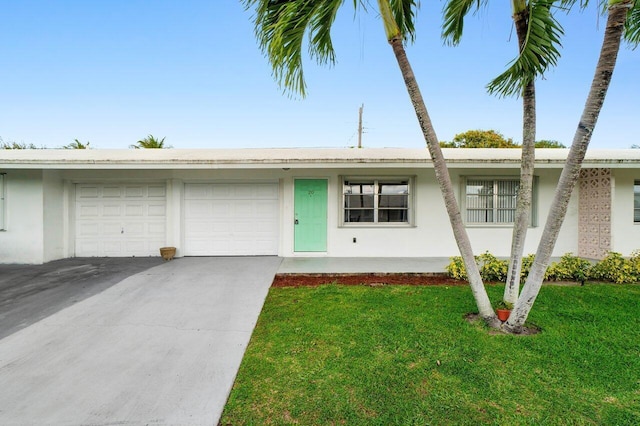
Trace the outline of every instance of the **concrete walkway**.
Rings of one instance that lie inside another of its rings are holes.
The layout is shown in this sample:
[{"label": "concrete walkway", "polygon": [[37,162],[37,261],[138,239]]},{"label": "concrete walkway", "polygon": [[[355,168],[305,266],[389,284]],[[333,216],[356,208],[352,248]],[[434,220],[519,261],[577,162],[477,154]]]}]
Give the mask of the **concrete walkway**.
[{"label": "concrete walkway", "polygon": [[289,257],[284,259],[277,273],[308,273],[312,274],[331,273],[444,273],[446,265],[450,263],[449,257],[413,258],[343,258],[321,257]]},{"label": "concrete walkway", "polygon": [[184,258],[165,263],[132,276],[100,293],[67,308],[0,340],[0,425],[215,425],[219,418],[270,285],[282,259],[274,257],[239,258]]}]

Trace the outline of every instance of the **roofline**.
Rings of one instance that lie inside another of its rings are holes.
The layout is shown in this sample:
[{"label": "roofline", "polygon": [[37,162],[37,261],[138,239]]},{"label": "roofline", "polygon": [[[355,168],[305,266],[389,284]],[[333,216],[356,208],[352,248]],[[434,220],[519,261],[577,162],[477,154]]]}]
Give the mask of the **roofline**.
[{"label": "roofline", "polygon": [[[329,165],[333,168],[362,168],[372,166],[388,168],[434,167],[427,149],[403,148],[337,148],[325,149],[303,148],[275,149],[191,149],[103,150],[99,149],[81,150],[48,149],[38,150],[0,150],[0,169],[211,169],[249,169],[292,168],[323,168]],[[448,165],[453,168],[519,168],[521,151],[517,149],[477,149],[449,148],[442,150]],[[640,150],[636,149],[618,150],[588,150],[582,168],[602,167],[615,168],[640,168]],[[569,149],[537,149],[535,165],[539,168],[562,168],[565,162]]]}]

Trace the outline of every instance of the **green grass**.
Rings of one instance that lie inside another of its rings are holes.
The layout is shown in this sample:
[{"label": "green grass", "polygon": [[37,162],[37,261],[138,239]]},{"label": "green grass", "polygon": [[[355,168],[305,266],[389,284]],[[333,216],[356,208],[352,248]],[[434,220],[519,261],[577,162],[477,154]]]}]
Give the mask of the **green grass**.
[{"label": "green grass", "polygon": [[[441,425],[445,424],[586,425],[640,425],[640,285],[588,285],[584,287],[544,286],[528,320],[542,329],[540,334],[529,336],[494,335],[481,325],[467,322],[463,316],[475,309],[468,287],[432,287],[396,286],[376,287],[328,285],[314,288],[271,288],[221,420],[221,425]],[[497,300],[502,291],[502,287],[489,287],[490,297]]]}]

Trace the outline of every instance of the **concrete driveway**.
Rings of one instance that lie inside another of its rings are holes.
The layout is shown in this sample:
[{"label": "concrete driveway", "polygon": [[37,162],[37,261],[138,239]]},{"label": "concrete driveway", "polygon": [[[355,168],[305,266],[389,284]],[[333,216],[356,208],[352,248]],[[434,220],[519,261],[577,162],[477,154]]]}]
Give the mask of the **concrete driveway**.
[{"label": "concrete driveway", "polygon": [[71,305],[0,340],[0,425],[46,425],[215,425],[218,421],[270,285],[282,259],[275,257],[181,258],[137,273],[88,298]]}]

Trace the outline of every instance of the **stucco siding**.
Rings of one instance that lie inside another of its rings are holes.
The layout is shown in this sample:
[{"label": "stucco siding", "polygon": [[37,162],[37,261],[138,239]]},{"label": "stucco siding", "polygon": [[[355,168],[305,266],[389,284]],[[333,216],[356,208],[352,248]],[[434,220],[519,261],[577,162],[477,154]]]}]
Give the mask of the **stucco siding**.
[{"label": "stucco siding", "polygon": [[0,263],[6,264],[13,263],[24,263],[39,264],[43,263],[43,203],[42,170],[9,170],[5,176],[6,194],[5,202],[6,206],[5,230],[0,232]]},{"label": "stucco siding", "polygon": [[633,213],[634,199],[634,195],[633,190],[634,180],[640,180],[640,170],[612,170],[614,185],[612,191],[611,250],[621,253],[626,256],[630,255],[632,251],[640,249],[640,223],[634,223]]},{"label": "stucco siding", "polygon": [[44,262],[60,259],[65,257],[65,213],[67,210],[65,206],[65,200],[64,187],[60,172],[53,170],[45,170],[43,173],[43,221],[44,225],[43,230],[43,258]]},{"label": "stucco siding", "polygon": [[[4,169],[6,188],[6,231],[0,231],[0,263],[38,263],[75,255],[75,187],[82,184],[103,183],[148,183],[166,185],[166,206],[165,225],[166,245],[176,246],[180,257],[185,243],[185,185],[196,183],[278,183],[279,237],[277,255],[284,256],[377,257],[447,257],[457,255],[458,251],[433,169],[428,163],[377,162],[345,164],[346,162],[302,164],[285,163],[267,167],[236,163],[230,168],[168,168],[169,163],[157,168],[138,169],[119,166],[112,169],[85,166],[65,169]],[[348,178],[410,178],[410,223],[383,224],[357,223],[344,223],[343,179]],[[294,186],[296,179],[326,179],[328,183],[326,252],[296,252],[294,248],[295,224]],[[640,239],[640,224],[633,224],[633,181],[640,178],[637,169],[612,168],[612,218],[611,239],[612,249],[627,255],[638,246]],[[550,167],[551,163],[536,169],[537,195],[536,204],[537,222],[528,231],[524,254],[536,252],[560,173],[560,167]],[[449,168],[458,199],[462,201],[464,215],[465,183],[467,178],[494,179],[519,179],[519,165],[515,160],[496,164],[455,163]],[[476,254],[489,251],[498,256],[509,256],[512,233],[511,225],[476,224],[466,226]],[[578,188],[576,188],[553,254],[559,256],[567,252],[578,253]]]}]

